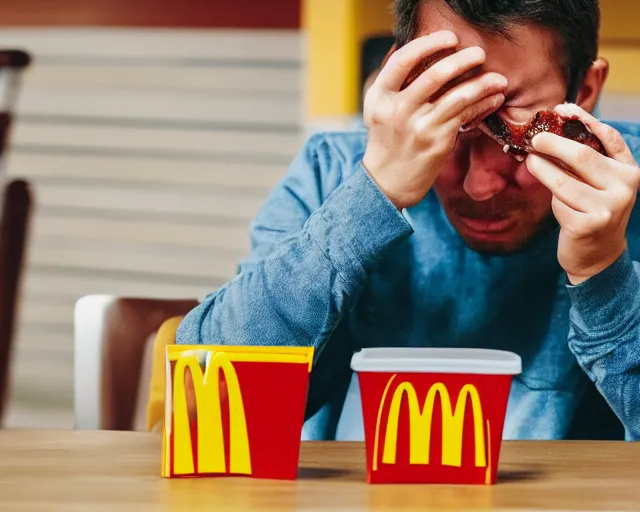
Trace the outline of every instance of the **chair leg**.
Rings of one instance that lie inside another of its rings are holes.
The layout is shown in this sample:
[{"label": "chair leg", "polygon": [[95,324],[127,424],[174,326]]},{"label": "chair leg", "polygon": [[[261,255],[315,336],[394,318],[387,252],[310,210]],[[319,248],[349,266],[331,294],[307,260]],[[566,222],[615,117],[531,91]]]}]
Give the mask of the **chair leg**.
[{"label": "chair leg", "polygon": [[4,407],[8,393],[9,371],[15,325],[15,321],[18,315],[18,306],[23,263],[25,258],[29,222],[32,206],[32,194],[29,184],[23,180],[15,180],[8,184],[5,191],[0,224],[0,425],[3,417]]}]

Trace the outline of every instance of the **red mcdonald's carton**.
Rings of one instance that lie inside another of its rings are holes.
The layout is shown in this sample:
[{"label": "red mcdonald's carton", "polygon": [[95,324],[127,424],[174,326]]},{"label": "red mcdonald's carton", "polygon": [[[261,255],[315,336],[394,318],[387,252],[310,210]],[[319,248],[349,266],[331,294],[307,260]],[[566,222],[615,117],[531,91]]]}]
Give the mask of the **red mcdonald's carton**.
[{"label": "red mcdonald's carton", "polygon": [[353,355],[351,366],[358,375],[362,404],[366,448],[367,482],[375,483],[495,484],[508,399],[513,375],[521,373],[521,358],[512,352],[482,349],[412,348],[373,348],[365,349]]},{"label": "red mcdonald's carton", "polygon": [[300,443],[307,397],[308,380],[313,358],[313,347],[194,346],[172,345],[167,347],[165,421],[161,475],[165,477],[244,476],[258,478],[293,480],[297,478]]}]

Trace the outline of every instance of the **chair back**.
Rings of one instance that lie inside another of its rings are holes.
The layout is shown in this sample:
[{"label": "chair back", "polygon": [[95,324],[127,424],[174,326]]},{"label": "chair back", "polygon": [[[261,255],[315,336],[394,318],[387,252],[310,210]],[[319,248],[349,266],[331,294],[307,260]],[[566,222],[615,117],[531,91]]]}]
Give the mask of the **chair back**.
[{"label": "chair back", "polygon": [[75,363],[74,403],[75,425],[76,429],[103,430],[146,430],[145,414],[150,382],[150,368],[152,361],[153,345],[157,331],[164,322],[173,317],[185,315],[199,303],[194,299],[171,300],[163,299],[127,298],[104,295],[92,295],[81,298],[76,304],[74,322],[74,341]]},{"label": "chair back", "polygon": [[0,426],[2,422],[5,402],[8,392],[10,365],[20,293],[20,288],[28,236],[28,229],[32,208],[32,194],[29,184],[23,180],[14,180],[5,187],[3,195],[0,222]]}]

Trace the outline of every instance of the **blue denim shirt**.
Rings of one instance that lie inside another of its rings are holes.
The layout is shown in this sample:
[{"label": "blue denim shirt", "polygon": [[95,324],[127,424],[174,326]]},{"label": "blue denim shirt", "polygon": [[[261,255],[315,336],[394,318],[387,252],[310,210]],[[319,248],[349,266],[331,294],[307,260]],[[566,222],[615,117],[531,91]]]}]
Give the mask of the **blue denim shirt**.
[{"label": "blue denim shirt", "polygon": [[[520,253],[507,256],[486,256],[470,250],[452,227],[433,192],[415,207],[399,212],[380,191],[361,166],[366,140],[365,131],[318,133],[309,139],[278,186],[273,190],[251,227],[252,250],[234,279],[208,297],[186,316],[178,330],[177,343],[187,344],[299,345],[316,347],[316,357],[310,381],[304,439],[363,439],[362,415],[357,381],[349,367],[352,354],[364,347],[405,346],[482,347],[509,350],[521,355],[524,370],[513,382],[504,430],[505,439],[566,439],[583,395],[594,384],[621,422],[627,439],[640,439],[640,264],[640,207],[635,208],[628,230],[629,248],[619,260],[602,273],[575,287],[569,286],[557,259],[557,230]],[[640,126],[611,124],[622,132],[635,155],[640,161]]]}]

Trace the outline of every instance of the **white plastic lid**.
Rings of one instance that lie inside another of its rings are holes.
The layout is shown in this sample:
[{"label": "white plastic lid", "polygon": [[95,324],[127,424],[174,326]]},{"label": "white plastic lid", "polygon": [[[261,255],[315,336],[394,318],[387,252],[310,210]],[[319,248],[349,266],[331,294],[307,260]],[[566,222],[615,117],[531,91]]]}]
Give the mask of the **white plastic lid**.
[{"label": "white plastic lid", "polygon": [[478,374],[513,375],[521,373],[521,358],[517,354],[506,351],[486,349],[448,348],[368,348],[354,354],[351,361],[351,368],[357,372],[393,372]]}]

